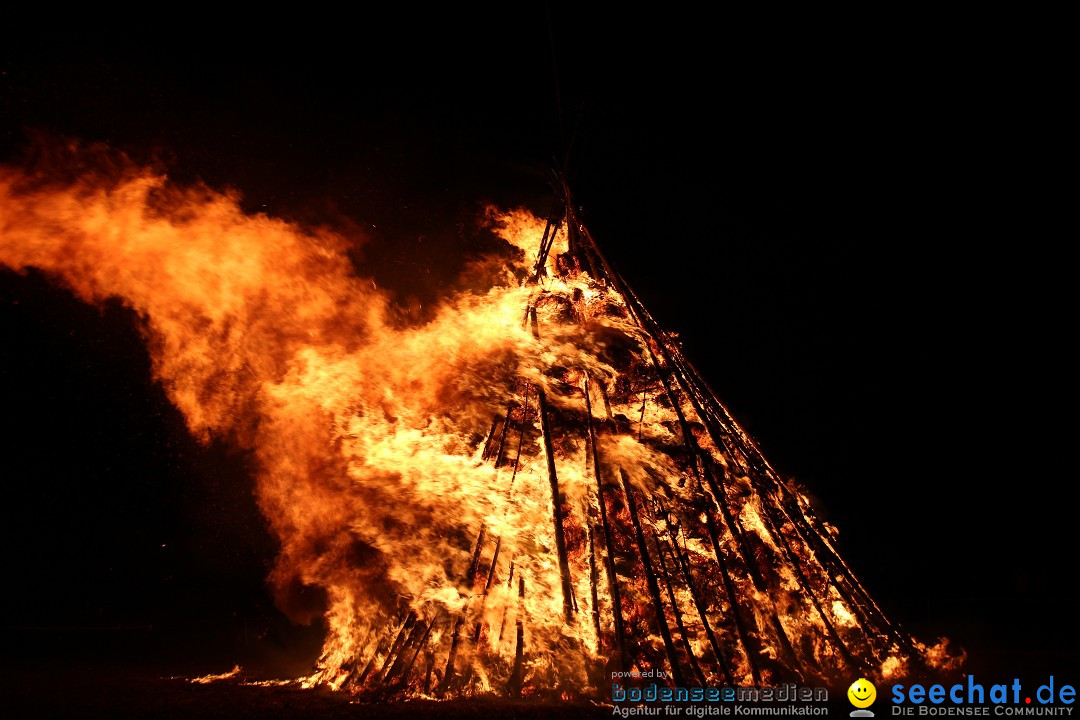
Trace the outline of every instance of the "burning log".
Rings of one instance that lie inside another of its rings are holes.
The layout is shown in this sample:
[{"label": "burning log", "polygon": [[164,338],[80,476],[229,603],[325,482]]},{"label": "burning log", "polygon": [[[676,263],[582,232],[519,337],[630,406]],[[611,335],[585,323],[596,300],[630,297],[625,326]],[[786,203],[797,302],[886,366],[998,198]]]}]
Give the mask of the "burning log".
[{"label": "burning log", "polygon": [[401,690],[405,689],[413,667],[417,659],[424,647],[424,644],[427,640],[435,623],[440,619],[441,614],[436,614],[427,625],[423,633],[416,644],[415,650],[407,664],[402,671],[397,689]]},{"label": "burning log", "polygon": [[[660,371],[660,379],[666,395],[673,400],[672,406],[678,420],[682,441],[688,455],[695,482],[696,493],[693,502],[700,509],[731,610],[731,616],[755,685],[760,684],[762,676],[759,661],[763,653],[758,641],[759,633],[755,625],[752,633],[750,623],[754,623],[754,615],[749,612],[750,622],[744,618],[742,601],[734,581],[720,541],[721,533],[713,517],[714,508],[726,508],[726,497],[718,494],[713,483],[709,483],[712,497],[705,491],[701,478],[707,473],[707,466],[703,467],[702,451],[695,441],[688,421],[668,377],[663,371],[664,367],[656,357],[651,343],[646,342],[645,347],[653,366]],[[729,521],[727,526],[733,529],[733,523]],[[742,559],[746,562],[745,552]]]},{"label": "burning log", "polygon": [[519,438],[514,460],[512,472],[509,492],[512,491],[513,483],[516,478],[520,465],[522,449],[525,439],[525,430],[528,417],[529,403],[529,395],[531,387],[530,383],[526,382],[521,407],[521,419],[518,431]]},{"label": "burning log", "polygon": [[633,492],[625,471],[621,467],[619,471],[622,482],[624,494],[635,533],[641,561],[654,607],[657,626],[663,640],[668,657],[672,676],[677,686],[685,686],[680,666],[675,651],[663,606],[658,583],[651,560]]},{"label": "burning log", "polygon": [[[438,689],[440,695],[446,692],[454,678],[454,663],[457,655],[461,629],[465,622],[465,613],[468,606],[468,600],[466,605],[455,621],[451,644],[442,681]],[[481,525],[477,538],[473,555],[466,578],[465,587],[471,592],[475,583],[480,564],[482,549],[486,531],[486,527]]]},{"label": "burning log", "polygon": [[543,233],[540,240],[531,283],[536,284],[546,272],[548,258],[564,218],[564,214],[560,212],[560,206],[567,200],[559,195],[557,190],[552,209],[548,216]]},{"label": "burning log", "polygon": [[[481,599],[482,606],[481,611],[493,584],[501,546],[502,538],[500,537],[496,539],[496,543],[490,563],[483,593]],[[484,627],[482,622],[478,621],[474,627],[473,642],[474,644],[479,642]]]},{"label": "burning log", "polygon": [[523,683],[524,630],[524,624],[522,616],[524,609],[525,587],[523,578],[519,577],[519,590],[518,615],[516,626],[515,656],[513,669],[508,686],[508,692],[511,697],[520,697]]},{"label": "burning log", "polygon": [[729,664],[725,657],[720,645],[715,636],[708,617],[708,610],[694,583],[690,566],[685,554],[679,547],[678,543],[673,539],[672,543],[678,566],[682,572],[685,584],[689,590],[705,633],[724,678],[725,683],[729,686],[734,686],[733,675]]},{"label": "burning log", "polygon": [[[491,427],[484,443],[484,447],[481,456],[484,460],[489,459],[491,451],[492,442],[494,438],[496,430],[501,420],[503,420],[499,415],[495,415],[492,421]],[[505,432],[506,422],[503,421],[503,428],[504,428],[497,453],[501,453],[502,438],[505,437]]]},{"label": "burning log", "polygon": [[[554,535],[561,579],[565,614],[567,623],[572,623],[576,605],[571,584],[563,526],[562,507],[562,498],[559,488],[554,451],[552,445],[546,394],[543,389],[537,387],[537,392],[541,433],[543,439],[547,471],[551,492]],[[532,304],[527,311],[527,315],[531,322],[532,335],[539,340],[539,334],[536,305]],[[549,238],[545,229],[545,237],[541,244],[540,258],[546,257],[554,236],[553,232]],[[534,282],[540,277],[542,258],[538,263],[537,275]],[[552,227],[549,220],[548,231]]]},{"label": "burning log", "polygon": [[[546,396],[543,390],[537,389],[540,419],[552,499],[554,528],[554,533],[563,593],[564,607],[567,623],[572,623],[574,619],[574,602],[569,570],[563,525],[562,508],[562,497],[559,490],[555,459],[551,439]],[[535,321],[535,310],[533,316]]]},{"label": "burning log", "polygon": [[588,445],[596,486],[598,508],[601,521],[601,530],[605,553],[605,563],[610,601],[612,606],[613,626],[616,654],[614,661],[615,670],[620,671],[625,667],[626,657],[626,647],[620,594],[614,562],[613,546],[611,542],[611,528],[608,518],[600,472],[601,467],[597,445],[596,431],[593,418],[590,391],[591,387],[589,377],[586,372],[584,382],[584,393],[586,416]]},{"label": "burning log", "polygon": [[[382,665],[375,677],[374,684],[381,684],[382,680],[394,659],[401,650],[406,638],[416,623],[417,617],[415,612],[409,612],[403,624],[398,628],[387,654],[383,658]],[[356,680],[356,688],[362,688],[367,676],[375,665],[375,661],[381,652],[377,650],[368,664],[360,678]]]},{"label": "burning log", "polygon": [[681,612],[679,608],[671,578],[668,571],[664,557],[664,549],[661,545],[659,538],[654,535],[653,539],[657,550],[657,555],[668,596],[682,644],[686,655],[700,687],[706,687],[706,681],[690,644],[689,634],[684,624]]},{"label": "burning log", "polygon": [[588,520],[586,529],[588,542],[591,613],[595,633],[598,641],[602,633],[600,623],[599,608],[598,570],[596,562],[596,552],[593,527],[594,523],[591,514],[591,509],[587,508],[586,513]]},{"label": "burning log", "polygon": [[408,648],[414,644],[415,639],[425,633],[423,624],[419,622],[417,616],[410,614],[409,630],[406,634],[404,627],[387,658],[375,682],[378,687],[384,685],[394,677],[400,669]]}]

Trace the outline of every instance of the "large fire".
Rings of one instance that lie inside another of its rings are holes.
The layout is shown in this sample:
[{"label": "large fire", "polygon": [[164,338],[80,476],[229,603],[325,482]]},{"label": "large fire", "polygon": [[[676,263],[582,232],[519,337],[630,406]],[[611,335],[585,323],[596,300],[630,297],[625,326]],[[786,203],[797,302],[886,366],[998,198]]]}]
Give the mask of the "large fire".
[{"label": "large fire", "polygon": [[234,196],[200,187],[177,188],[156,172],[138,169],[53,183],[12,169],[0,169],[0,263],[21,272],[35,267],[91,304],[117,296],[140,315],[156,375],[196,436],[227,438],[252,452],[258,465],[257,499],[282,547],[271,580],[282,607],[297,617],[299,588],[317,588],[325,594],[326,638],[318,668],[306,681],[373,697],[602,696],[614,671],[662,671],[676,685],[754,684],[893,676],[949,663],[942,646],[924,647],[888,621],[835,550],[834,529],[816,518],[803,492],[777,474],[602,256],[560,188],[562,200],[546,223],[525,211],[487,211],[488,227],[509,244],[504,264],[480,263],[488,286],[449,297],[425,325],[396,322],[386,295],[354,271],[345,238],[328,231],[307,231],[265,215],[245,215]]}]

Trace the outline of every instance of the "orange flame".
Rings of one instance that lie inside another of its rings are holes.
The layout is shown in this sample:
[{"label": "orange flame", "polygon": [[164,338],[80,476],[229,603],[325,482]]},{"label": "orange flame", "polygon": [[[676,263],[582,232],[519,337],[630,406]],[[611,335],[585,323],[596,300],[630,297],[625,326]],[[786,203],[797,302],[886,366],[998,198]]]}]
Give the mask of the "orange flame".
[{"label": "orange flame", "polygon": [[297,585],[325,590],[328,633],[318,671],[305,682],[369,693],[443,696],[494,693],[561,696],[601,692],[613,671],[661,669],[674,681],[692,685],[840,677],[853,668],[878,668],[878,677],[914,665],[945,665],[950,659],[915,643],[891,626],[834,551],[831,528],[813,519],[808,501],[791,483],[780,479],[608,266],[568,206],[563,222],[548,224],[524,211],[487,212],[491,229],[520,251],[489,288],[450,297],[422,327],[399,327],[390,321],[387,297],[353,272],[345,237],[241,212],[235,195],[202,188],[176,188],[155,172],[132,169],[110,179],[88,174],[72,183],[53,184],[0,168],[0,262],[19,271],[36,267],[91,304],[118,296],[141,317],[156,376],[197,437],[225,436],[253,451],[258,463],[258,502],[283,546],[271,578],[284,605]]}]

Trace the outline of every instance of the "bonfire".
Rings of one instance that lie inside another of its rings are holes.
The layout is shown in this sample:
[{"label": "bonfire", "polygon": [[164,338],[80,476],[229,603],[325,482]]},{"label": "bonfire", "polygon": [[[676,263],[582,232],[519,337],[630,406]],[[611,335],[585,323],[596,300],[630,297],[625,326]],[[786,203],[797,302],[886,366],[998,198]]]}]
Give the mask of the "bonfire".
[{"label": "bonfire", "polygon": [[611,682],[641,677],[669,687],[847,683],[855,676],[884,680],[950,665],[943,643],[923,645],[889,620],[838,553],[835,528],[818,518],[804,490],[773,467],[611,265],[577,215],[565,182],[556,179],[554,207],[545,219],[524,210],[486,210],[485,227],[504,241],[503,251],[469,265],[473,280],[420,325],[394,316],[389,296],[350,262],[346,238],[240,210],[236,196],[202,187],[178,188],[154,170],[129,169],[54,182],[9,169],[0,170],[0,263],[21,272],[34,267],[91,304],[117,298],[138,313],[157,377],[197,438],[222,438],[251,452],[257,464],[257,500],[282,548],[270,579],[281,609],[301,617],[300,590],[315,588],[325,600],[326,639],[316,670],[301,682],[375,699],[477,697],[610,698]]}]

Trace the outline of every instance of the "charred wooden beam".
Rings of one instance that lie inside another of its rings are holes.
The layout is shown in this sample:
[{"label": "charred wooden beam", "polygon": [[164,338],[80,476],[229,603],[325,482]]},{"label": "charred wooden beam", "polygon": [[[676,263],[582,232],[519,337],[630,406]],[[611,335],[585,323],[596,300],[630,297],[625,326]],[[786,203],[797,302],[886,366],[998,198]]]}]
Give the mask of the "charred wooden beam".
[{"label": "charred wooden beam", "polygon": [[[590,242],[582,243],[582,235],[585,234],[583,226],[577,220],[576,215],[571,204],[572,199],[568,193],[563,193],[562,188],[556,187],[556,198],[562,197],[564,206],[564,217],[567,227],[569,252],[578,260],[578,265],[584,259],[591,277],[598,280],[603,279],[602,267],[598,265],[596,259],[590,249]],[[567,167],[569,156],[562,167]]]},{"label": "charred wooden beam", "polygon": [[533,303],[527,307],[523,324],[523,327],[528,327],[533,337],[539,339],[539,332],[536,305],[537,304]]},{"label": "charred wooden beam", "polygon": [[484,542],[486,535],[486,527],[482,522],[475,544],[471,562],[467,572],[465,586],[471,592],[479,570],[481,556]]},{"label": "charred wooden beam", "polygon": [[653,601],[657,625],[666,649],[673,678],[677,686],[685,686],[680,665],[678,661],[664,610],[658,582],[653,568],[630,482],[625,470],[620,467],[619,471],[629,514],[633,525],[648,588]]},{"label": "charred wooden beam", "polygon": [[868,663],[856,659],[840,636],[823,607],[802,568],[802,563],[796,556],[791,547],[789,538],[775,525],[771,517],[766,516],[765,521],[770,532],[781,548],[788,563],[793,569],[799,589],[806,595],[825,626],[826,632],[844,659],[853,667],[865,668]]},{"label": "charred wooden beam", "polygon": [[761,684],[761,675],[758,658],[761,654],[761,648],[742,615],[742,608],[732,575],[720,543],[720,533],[713,516],[713,508],[718,507],[718,499],[712,498],[711,503],[702,478],[705,471],[701,448],[695,440],[679,399],[663,366],[654,352],[650,343],[644,343],[652,364],[656,370],[678,420],[683,441],[691,462],[700,508],[704,516],[707,530],[728,600],[737,635],[743,647],[755,684]]},{"label": "charred wooden beam", "polygon": [[525,591],[524,578],[519,577],[519,604],[516,623],[516,638],[514,667],[508,685],[508,694],[512,697],[520,697],[523,683],[524,624],[523,620]]},{"label": "charred wooden beam", "polygon": [[500,421],[502,419],[498,413],[493,418],[490,430],[486,437],[483,447],[481,458],[487,460],[491,452],[493,440]]},{"label": "charred wooden beam", "polygon": [[[813,514],[803,511],[798,491],[776,473],[755,442],[736,421],[675,343],[611,266],[575,213],[564,176],[557,175],[556,199],[563,202],[570,248],[579,268],[587,264],[596,280],[609,283],[625,301],[629,317],[641,328],[644,345],[682,427],[683,439],[690,457],[699,505],[731,606],[738,635],[757,681],[756,657],[767,664],[756,645],[761,641],[775,645],[785,666],[798,672],[801,658],[813,662],[813,655],[798,655],[781,620],[782,614],[776,591],[790,574],[775,572],[775,562],[782,558],[790,564],[797,587],[794,596],[801,607],[808,599],[821,620],[825,636],[837,651],[860,662],[895,645],[903,649],[917,666],[923,657],[911,638],[887,618],[836,550],[830,534]],[[732,470],[745,475],[755,496],[753,506],[761,520],[749,521],[731,487],[731,477],[722,472],[714,452],[700,445],[691,433],[685,416],[694,412]],[[839,597],[850,608],[866,640],[844,645],[828,604]],[[759,623],[740,603],[735,588],[748,580],[764,600],[760,608],[765,616]],[[689,557],[679,556],[687,582],[698,604]],[[643,390],[637,436],[641,440],[647,395]],[[590,522],[592,545],[599,529]],[[806,548],[810,562],[795,556]],[[536,267],[536,280],[544,270],[542,263]],[[535,330],[536,306],[530,308]],[[605,506],[602,487],[598,505]],[[550,234],[542,243],[550,249]],[[672,538],[673,554],[680,546]],[[708,617],[700,606],[703,622]]]},{"label": "charred wooden beam", "polygon": [[561,494],[559,488],[549,422],[546,395],[542,389],[538,388],[537,393],[539,404],[541,427],[544,443],[548,475],[552,495],[554,532],[562,585],[565,615],[568,623],[573,623],[574,605],[566,545],[563,526]]},{"label": "charred wooden beam", "polygon": [[771,590],[765,582],[758,564],[748,545],[743,528],[733,513],[724,489],[718,484],[710,468],[706,465],[703,473],[714,496],[718,501],[722,516],[728,527],[728,531],[735,540],[737,548],[747,568],[748,574],[757,590],[769,600],[765,608],[768,619],[781,649],[788,659],[788,665],[792,671],[801,676],[801,665],[788,636],[779,619],[778,613],[772,600]]},{"label": "charred wooden beam", "polygon": [[[506,619],[508,613],[506,608],[504,606],[498,635],[496,642],[497,644],[501,644],[503,632],[505,628]],[[513,580],[514,578],[515,564],[513,560],[511,560],[509,568],[508,578],[506,586],[508,590],[512,587]]]},{"label": "charred wooden beam", "polygon": [[589,573],[591,596],[591,615],[598,644],[599,644],[601,636],[599,613],[598,574],[598,570],[595,555],[596,551],[595,546],[593,524],[590,514],[586,512],[587,524],[586,522],[589,558]]},{"label": "charred wooden beam", "polygon": [[814,538],[826,557],[831,559],[835,574],[839,574],[852,586],[854,593],[866,607],[865,614],[869,617],[911,655],[916,658],[920,656],[913,644],[912,638],[902,631],[899,626],[889,620],[833,546],[826,531],[816,526],[798,508],[797,500],[792,497],[794,513],[785,508],[789,518],[794,514],[800,522],[796,523],[792,517],[793,523],[798,529],[800,525],[805,526],[809,536]]},{"label": "charred wooden beam", "polygon": [[522,415],[518,430],[518,441],[508,491],[508,496],[512,492],[513,484],[520,466],[521,454],[525,436],[525,429],[529,406],[528,401],[531,388],[531,384],[526,381],[524,394],[522,402]]},{"label": "charred wooden beam", "polygon": [[536,284],[543,275],[547,258],[556,236],[563,220],[563,216],[560,199],[556,197],[553,203],[552,211],[548,216],[534,268],[532,282]]},{"label": "charred wooden beam", "polygon": [[434,625],[441,616],[441,611],[436,613],[432,619],[427,625],[415,647],[415,651],[404,668],[401,673],[400,678],[396,684],[400,688],[407,686],[412,670],[419,655],[423,649]]},{"label": "charred wooden beam", "polygon": [[765,581],[759,564],[748,544],[744,529],[732,510],[725,491],[716,480],[710,467],[706,465],[703,473],[715,498],[718,502],[722,517],[727,525],[729,534],[734,538],[737,550],[747,568],[748,575],[759,593],[768,600],[763,609],[780,648],[787,660],[786,667],[803,680],[801,662],[795,652],[789,637],[779,618],[778,612],[773,601],[772,589]]},{"label": "charred wooden beam", "polygon": [[[528,403],[531,384],[526,381],[521,408],[521,419],[518,430],[518,442],[510,480],[507,489],[507,499],[512,496],[514,482],[520,466],[521,455],[525,434],[525,428],[529,407]],[[489,568],[483,595],[485,601],[494,579],[495,572],[501,547],[501,535],[497,538],[495,548]],[[499,451],[496,461],[497,467],[502,456],[505,439],[510,420],[512,405],[512,401],[508,406]],[[483,621],[479,619],[474,630],[473,641],[478,642],[482,633]],[[513,574],[513,562],[511,561],[510,571],[511,579]],[[500,638],[502,631],[500,626]]]},{"label": "charred wooden beam", "polygon": [[[746,457],[760,457],[760,452],[748,437],[740,431],[726,410],[715,398],[696,372],[682,357],[668,348],[661,332],[656,346],[664,359],[664,367],[671,367],[676,378],[698,416],[705,424],[711,435],[720,443],[725,434],[732,435],[743,444],[749,446],[756,454],[741,453]],[[732,512],[724,489],[717,483],[707,461],[703,473],[714,496],[718,500],[721,511],[757,590],[771,599],[771,594],[752,552],[748,547],[745,532]],[[788,635],[781,622],[774,602],[770,602],[768,617],[774,633],[792,669],[798,671],[801,664]],[[776,542],[775,533],[769,527],[773,522],[771,514],[774,510],[769,493],[761,487],[759,473],[750,471],[750,480],[761,501],[762,517],[767,530]],[[716,407],[722,412],[727,426],[717,426]]]},{"label": "charred wooden beam", "polygon": [[[491,561],[489,565],[488,572],[483,593],[481,608],[482,612],[488,594],[493,583],[496,569],[501,547],[501,536],[498,536]],[[482,633],[483,621],[482,617],[477,620],[474,630],[473,639],[474,644],[479,642]]]},{"label": "charred wooden beam", "polygon": [[637,437],[639,441],[641,440],[644,426],[644,419],[647,403],[647,398],[646,394],[648,386],[642,387],[642,402],[638,426],[638,435]]},{"label": "charred wooden beam", "polygon": [[[362,688],[367,677],[371,674],[380,655],[389,650],[391,637],[390,630],[393,629],[393,625],[389,625],[384,632],[380,634],[380,638],[371,657],[367,657],[367,661],[361,674],[351,683],[352,687],[357,689]],[[402,621],[402,626],[397,629],[397,633],[401,634],[401,630],[406,621]],[[396,639],[396,633],[393,637]]]},{"label": "charred wooden beam", "polygon": [[[743,616],[741,602],[719,540],[719,533],[710,507],[702,502],[702,508],[706,521],[706,526],[731,610],[731,615],[739,639],[743,647],[755,684],[760,684],[761,676],[758,658],[761,654],[761,647],[755,636],[751,633]],[[700,497],[704,501],[707,497],[703,492]]]},{"label": "charred wooden beam", "polygon": [[[742,454],[765,470],[749,473],[754,483],[763,472],[771,476],[776,487],[783,493],[788,492],[785,484],[779,481],[758,447],[740,428],[697,371],[678,352],[669,350],[667,337],[639,300],[619,278],[618,283],[625,292],[634,317],[657,343],[657,347],[666,362],[661,366],[647,342],[654,364],[664,377],[664,367],[670,367],[698,415],[716,440],[722,443],[725,436],[733,436],[744,447],[749,448],[750,452]],[[706,472],[715,497],[725,501],[721,508],[758,591],[767,592],[762,578],[746,546],[741,527],[735,520],[726,506],[726,495],[716,484],[710,473]],[[773,606],[770,619],[774,632],[786,654],[797,662],[797,656]],[[808,521],[800,510],[792,521],[797,525]],[[910,638],[905,643],[898,633],[894,633],[903,648],[910,648]],[[755,488],[762,499],[769,496],[759,488]],[[844,575],[857,583],[850,571]],[[671,397],[678,409],[677,398]],[[834,551],[833,556],[842,563]],[[763,503],[767,511],[769,503]]]},{"label": "charred wooden beam", "polygon": [[489,591],[493,583],[501,546],[501,536],[498,536],[496,544],[490,564],[484,590],[485,594]]},{"label": "charred wooden beam", "polygon": [[[374,680],[375,684],[379,684],[382,680],[405,640],[406,636],[411,630],[417,619],[415,612],[410,611],[404,622],[398,630],[390,647],[386,654],[385,658],[381,667]],[[373,667],[371,662],[357,682],[357,686],[362,685]],[[373,656],[372,663],[380,652],[376,651],[376,656]]]},{"label": "charred wooden beam", "polygon": [[670,604],[673,610],[673,614],[688,661],[698,681],[700,687],[705,687],[706,683],[705,679],[689,641],[689,635],[682,618],[682,614],[678,604],[673,585],[664,557],[665,553],[658,537],[654,535],[653,538],[656,548],[662,576],[664,580]]},{"label": "charred wooden beam", "polygon": [[397,678],[398,674],[404,665],[410,649],[415,646],[419,638],[426,635],[425,630],[426,624],[419,622],[414,622],[410,631],[406,639],[399,647],[393,659],[393,663],[389,665],[389,670],[381,674],[378,680],[377,684],[384,687],[393,685],[393,681]]},{"label": "charred wooden beam", "polygon": [[[714,438],[721,442],[725,435],[737,441],[737,446],[728,446],[728,452],[734,454],[738,449],[751,467],[748,477],[762,502],[762,519],[775,542],[786,548],[786,541],[778,538],[772,513],[777,512],[785,514],[796,526],[807,521],[800,509],[794,516],[781,504],[774,508],[769,492],[760,485],[763,474],[772,481],[772,487],[783,495],[789,495],[790,491],[779,479],[768,465],[756,444],[740,430],[737,424],[693,367],[676,353],[668,351],[662,341],[658,346],[666,361],[675,368],[675,375],[686,392],[691,404]],[[723,499],[721,510],[744,558],[751,559],[743,530],[727,506],[726,495],[706,467],[705,475],[715,496]],[[799,661],[791,642],[779,619],[777,609],[773,606],[769,615],[773,630],[784,652],[797,669]],[[851,663],[855,661],[821,608],[815,596],[811,598],[823,621],[831,639],[838,644],[838,649]],[[770,596],[756,563],[747,563],[756,588]],[[794,562],[795,573],[802,574],[799,564]],[[821,562],[828,556],[820,556]]]},{"label": "charred wooden beam", "polygon": [[603,401],[607,421],[610,422],[613,418],[613,414],[609,396],[605,388],[603,383],[597,383],[596,386],[600,394]]},{"label": "charred wooden beam", "polygon": [[[888,621],[872,601],[865,605],[855,596],[867,597],[859,584],[855,592],[850,589],[848,583],[858,583],[832,547],[805,522],[805,518],[796,508],[793,519],[793,525],[800,536],[814,552],[828,573],[830,584],[835,588],[842,599],[854,612],[867,637],[872,639],[876,633],[867,631],[870,626],[879,628],[910,656],[914,664],[921,664],[921,655],[914,646],[911,638],[904,633],[895,625]],[[802,517],[804,522],[798,522],[797,517]],[[887,652],[889,648],[885,647],[881,650]]]},{"label": "charred wooden beam", "polygon": [[433,673],[435,667],[434,654],[430,650],[427,654],[427,661],[425,664],[425,670],[423,686],[423,691],[425,694],[430,693]]},{"label": "charred wooden beam", "polygon": [[494,454],[494,466],[499,467],[503,462],[505,445],[508,429],[510,425],[513,402],[508,402],[506,411],[499,437],[498,446],[497,450]]},{"label": "charred wooden beam", "polygon": [[[458,651],[458,647],[461,634],[461,629],[465,621],[465,616],[468,600],[466,605],[458,615],[455,621],[449,653],[443,678],[437,690],[439,694],[445,693],[454,677],[454,665]],[[485,525],[481,524],[470,565],[466,577],[465,586],[471,594],[478,572],[486,529]]]},{"label": "charred wooden beam", "polygon": [[[869,664],[865,659],[859,660],[851,652],[846,643],[842,640],[818,598],[803,570],[801,561],[796,557],[790,545],[791,541],[781,530],[774,515],[782,515],[781,520],[786,519],[798,533],[798,522],[782,504],[774,504],[764,490],[755,483],[755,487],[762,502],[761,518],[766,531],[776,546],[780,548],[795,575],[799,591],[807,595],[826,628],[826,632],[846,661],[854,667],[865,667]],[[830,584],[836,583],[833,579],[834,573],[825,568]],[[787,490],[778,482],[774,484],[782,491]],[[787,647],[794,656],[794,650],[788,642]],[[864,634],[871,636],[868,628],[864,627]],[[798,517],[805,519],[803,512],[797,512]],[[816,554],[820,563],[825,559]],[[774,621],[778,626],[779,622],[777,617]],[[777,612],[774,607],[774,619]]]},{"label": "charred wooden beam", "polygon": [[[756,588],[768,598],[768,590],[752,552],[748,548],[741,526],[732,513],[724,490],[718,486],[709,468],[709,460],[694,438],[677,393],[671,381],[671,375],[675,375],[676,382],[687,392],[684,379],[673,368],[671,359],[663,340],[664,334],[634,295],[626,288],[628,305],[635,320],[654,337],[655,349],[652,342],[644,343],[653,366],[657,372],[679,421],[684,441],[693,460],[696,479],[700,487],[703,476],[706,480],[712,493],[713,499],[720,509],[747,573]],[[787,635],[773,607],[769,620],[778,643],[794,664],[794,668],[798,673],[798,661]],[[717,536],[714,528],[710,528],[710,535],[723,573],[723,562]],[[754,657],[748,644],[749,634],[740,632],[749,658]],[[691,403],[700,418],[703,413],[690,396]],[[706,517],[711,520],[711,514],[706,510]]]},{"label": "charred wooden beam", "polygon": [[461,628],[464,621],[460,616],[455,622],[451,640],[451,644],[442,680],[436,690],[436,695],[444,695],[448,689],[454,677],[454,665],[457,655]]},{"label": "charred wooden beam", "polygon": [[673,552],[676,556],[676,561],[682,572],[685,583],[689,590],[708,640],[726,681],[727,685],[731,686],[735,684],[732,671],[723,653],[711,626],[708,616],[708,609],[695,585],[689,560],[673,537],[672,542]]},{"label": "charred wooden beam", "polygon": [[615,567],[611,528],[608,518],[602,480],[595,424],[593,419],[590,395],[591,383],[590,377],[586,374],[584,392],[585,397],[589,450],[591,454],[597,492],[597,503],[601,520],[602,537],[605,553],[605,567],[608,579],[608,588],[612,604],[613,624],[617,655],[616,670],[623,670],[626,663],[626,652],[625,635],[620,593]]}]

